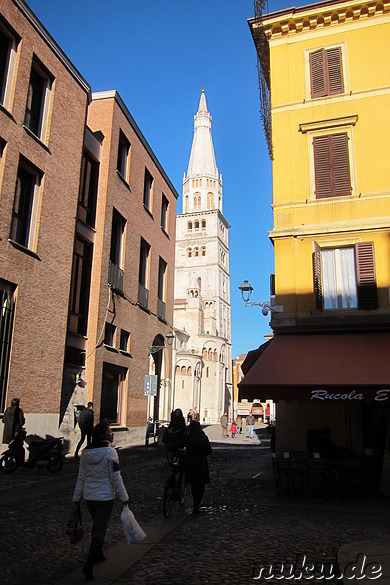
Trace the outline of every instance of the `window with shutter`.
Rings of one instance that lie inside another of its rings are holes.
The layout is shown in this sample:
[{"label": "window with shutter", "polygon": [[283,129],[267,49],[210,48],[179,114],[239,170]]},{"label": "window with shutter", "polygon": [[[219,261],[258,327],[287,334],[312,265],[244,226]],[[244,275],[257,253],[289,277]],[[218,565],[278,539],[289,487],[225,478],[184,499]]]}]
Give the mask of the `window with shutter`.
[{"label": "window with shutter", "polygon": [[351,195],[351,183],[347,133],[324,136],[313,137],[314,162],[315,180],[315,193],[317,199],[321,198],[343,196]]},{"label": "window with shutter", "polygon": [[341,46],[329,49],[320,49],[309,54],[309,59],[310,75],[311,97],[313,98],[336,95],[344,92],[344,88],[342,64]]},{"label": "window with shutter", "polygon": [[314,243],[313,267],[315,302],[317,310],[338,310],[358,308],[362,310],[378,309],[378,299],[375,268],[374,247],[373,242],[356,243],[354,247],[320,249],[318,244]]}]

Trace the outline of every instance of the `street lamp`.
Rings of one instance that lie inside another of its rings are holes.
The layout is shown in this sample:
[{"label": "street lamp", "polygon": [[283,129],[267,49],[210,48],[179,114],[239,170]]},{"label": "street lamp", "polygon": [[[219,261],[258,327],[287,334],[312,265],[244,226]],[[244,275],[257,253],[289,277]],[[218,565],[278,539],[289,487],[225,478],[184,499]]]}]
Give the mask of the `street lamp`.
[{"label": "street lamp", "polygon": [[175,336],[174,336],[173,332],[171,332],[167,334],[165,338],[167,342],[167,345],[163,345],[149,346],[148,350],[149,354],[153,354],[171,345]]},{"label": "street lamp", "polygon": [[250,302],[251,295],[253,290],[253,288],[248,281],[249,280],[244,280],[244,283],[238,287],[241,292],[242,298],[245,303],[246,308],[248,304],[251,306],[258,306],[262,307],[262,315],[267,316],[269,311],[272,312],[276,312],[280,313],[283,312],[283,305],[271,305],[271,302],[267,301],[261,302]]}]

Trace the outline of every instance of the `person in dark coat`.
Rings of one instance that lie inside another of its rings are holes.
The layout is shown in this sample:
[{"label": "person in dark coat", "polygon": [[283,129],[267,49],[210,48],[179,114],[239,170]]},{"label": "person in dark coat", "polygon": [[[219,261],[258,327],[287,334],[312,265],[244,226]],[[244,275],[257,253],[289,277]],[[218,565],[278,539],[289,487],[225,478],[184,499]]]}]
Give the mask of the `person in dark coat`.
[{"label": "person in dark coat", "polygon": [[20,406],[20,402],[18,398],[11,399],[11,405],[5,411],[2,420],[4,424],[3,439],[3,444],[8,444],[14,439],[16,434],[21,430],[25,423],[25,419],[24,414]]},{"label": "person in dark coat", "polygon": [[77,460],[79,451],[85,440],[87,437],[87,446],[91,443],[94,426],[94,417],[93,404],[92,402],[88,402],[87,408],[83,408],[80,413],[78,420],[78,425],[80,429],[81,433],[81,437],[77,445],[76,450],[74,456]]},{"label": "person in dark coat", "polygon": [[193,514],[198,514],[200,511],[200,506],[204,493],[206,484],[210,483],[208,463],[207,457],[211,455],[212,449],[208,438],[201,427],[198,414],[191,422],[181,441],[181,445],[186,447],[185,476],[186,483],[191,484],[191,488],[193,499]]}]

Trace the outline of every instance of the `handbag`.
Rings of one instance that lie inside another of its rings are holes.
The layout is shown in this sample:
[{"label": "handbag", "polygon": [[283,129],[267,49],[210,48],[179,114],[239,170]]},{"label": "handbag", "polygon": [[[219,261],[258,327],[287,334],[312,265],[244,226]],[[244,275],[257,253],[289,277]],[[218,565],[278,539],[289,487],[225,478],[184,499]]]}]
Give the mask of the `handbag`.
[{"label": "handbag", "polygon": [[128,543],[137,543],[144,539],[147,536],[138,523],[133,513],[126,504],[123,508],[120,519],[121,519],[122,528]]},{"label": "handbag", "polygon": [[82,522],[81,510],[79,502],[74,507],[71,514],[65,529],[65,534],[70,535],[70,544],[76,544],[82,540],[84,533]]}]

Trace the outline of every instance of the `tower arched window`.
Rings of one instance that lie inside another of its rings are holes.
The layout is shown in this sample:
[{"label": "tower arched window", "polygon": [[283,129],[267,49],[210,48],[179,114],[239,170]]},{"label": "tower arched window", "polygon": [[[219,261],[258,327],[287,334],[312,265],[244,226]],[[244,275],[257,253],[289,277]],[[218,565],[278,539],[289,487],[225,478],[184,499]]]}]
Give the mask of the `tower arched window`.
[{"label": "tower arched window", "polygon": [[195,230],[199,230],[199,228],[200,224],[198,220],[197,219],[194,223],[194,226]]},{"label": "tower arched window", "polygon": [[214,197],[213,193],[208,193],[207,196],[207,209],[214,209]]},{"label": "tower arched window", "polygon": [[187,370],[187,375],[190,376],[192,375],[192,368],[190,365]]},{"label": "tower arched window", "polygon": [[206,220],[202,220],[201,222],[201,226],[202,230],[206,229]]},{"label": "tower arched window", "polygon": [[216,348],[214,351],[214,361],[218,361],[218,356]]},{"label": "tower arched window", "polygon": [[182,366],[181,370],[181,374],[184,375],[186,375],[186,367],[184,366]]},{"label": "tower arched window", "polygon": [[212,349],[209,349],[208,352],[208,360],[212,361],[213,357],[213,353]]},{"label": "tower arched window", "polygon": [[188,227],[188,231],[192,231],[193,226],[192,222],[188,222],[187,227]]},{"label": "tower arched window", "polygon": [[207,359],[207,349],[205,348],[203,348],[202,353],[202,359],[205,360]]},{"label": "tower arched window", "polygon": [[180,366],[176,366],[175,371],[176,375],[179,375],[180,373]]},{"label": "tower arched window", "polygon": [[195,257],[198,257],[199,255],[199,248],[197,247],[194,248],[194,253]]},{"label": "tower arched window", "polygon": [[202,246],[201,251],[201,255],[204,256],[206,255],[206,247],[204,246]]},{"label": "tower arched window", "polygon": [[192,248],[188,248],[187,251],[187,257],[191,258],[192,256]]}]

